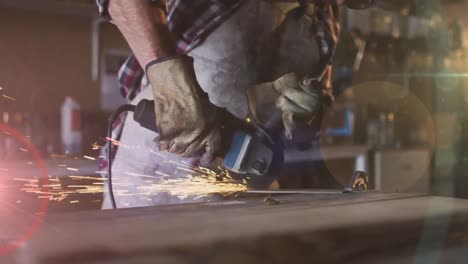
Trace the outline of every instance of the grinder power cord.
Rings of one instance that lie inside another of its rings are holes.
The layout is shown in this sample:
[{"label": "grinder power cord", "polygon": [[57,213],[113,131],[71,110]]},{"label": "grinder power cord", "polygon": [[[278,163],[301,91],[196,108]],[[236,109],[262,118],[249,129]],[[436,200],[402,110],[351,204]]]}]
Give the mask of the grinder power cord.
[{"label": "grinder power cord", "polygon": [[135,105],[127,104],[121,106],[116,110],[112,114],[108,119],[107,136],[107,161],[108,159],[107,170],[108,190],[111,203],[113,209],[117,208],[113,191],[112,178],[112,162],[113,158],[112,147],[113,147],[112,142],[112,132],[113,124],[122,113],[135,111],[136,107]]}]

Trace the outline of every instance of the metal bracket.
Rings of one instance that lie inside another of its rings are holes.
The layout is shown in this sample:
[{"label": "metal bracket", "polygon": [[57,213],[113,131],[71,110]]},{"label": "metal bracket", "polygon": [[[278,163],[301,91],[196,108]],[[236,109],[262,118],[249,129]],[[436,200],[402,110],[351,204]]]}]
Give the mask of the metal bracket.
[{"label": "metal bracket", "polygon": [[351,178],[347,185],[344,189],[343,193],[358,192],[365,192],[369,190],[369,181],[368,176],[365,172],[361,171],[356,171]]}]

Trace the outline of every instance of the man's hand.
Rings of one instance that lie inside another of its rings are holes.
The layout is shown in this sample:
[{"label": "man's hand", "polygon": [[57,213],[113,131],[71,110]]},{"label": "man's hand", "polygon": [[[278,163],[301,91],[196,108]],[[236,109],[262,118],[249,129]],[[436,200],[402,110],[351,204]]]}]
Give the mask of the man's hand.
[{"label": "man's hand", "polygon": [[[139,62],[143,67],[147,64],[147,75],[153,87],[155,103],[156,123],[160,134],[157,142],[161,150],[164,150],[187,157],[201,156],[201,163],[209,163],[220,147],[220,109],[211,104],[207,96],[201,89],[196,80],[192,64],[186,56],[164,61],[164,58],[174,56],[176,47],[162,16],[153,9],[149,1],[111,0],[109,4],[109,11],[112,18],[128,42]],[[155,64],[151,63],[158,60],[163,62]]]},{"label": "man's hand", "polygon": [[213,155],[217,152],[221,145],[220,132],[220,112],[219,108],[211,104],[207,96],[198,85],[195,76],[192,63],[188,57],[184,56],[150,65],[147,70],[147,75],[152,84],[155,100],[156,125],[159,131],[159,137],[157,141],[160,150],[164,150],[187,157],[201,156],[201,163],[208,163],[213,159]]},{"label": "man's hand", "polygon": [[[248,93],[250,109],[254,117],[260,124],[264,123],[272,112],[272,108],[275,107],[283,112],[282,116],[285,129],[285,134],[288,139],[294,141],[306,141],[316,136],[311,130],[312,126],[316,125],[316,121],[320,121],[321,112],[324,102],[322,87],[320,83],[311,79],[301,81],[295,73],[289,73],[272,82],[259,84],[251,88]],[[305,136],[304,133],[312,133]]]}]

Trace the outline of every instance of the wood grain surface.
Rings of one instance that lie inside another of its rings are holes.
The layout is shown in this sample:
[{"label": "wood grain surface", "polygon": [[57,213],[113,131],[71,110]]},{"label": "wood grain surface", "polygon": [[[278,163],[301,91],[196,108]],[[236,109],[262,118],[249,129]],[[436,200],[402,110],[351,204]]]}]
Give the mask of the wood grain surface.
[{"label": "wood grain surface", "polygon": [[313,195],[290,195],[273,197],[281,203],[277,205],[265,205],[264,196],[242,197],[224,202],[128,209],[109,211],[73,213],[47,216],[46,223],[32,240],[17,253],[18,263],[220,263],[341,263],[345,261],[349,263],[464,263],[468,256],[468,201],[457,199],[405,194],[365,193],[361,194]]}]

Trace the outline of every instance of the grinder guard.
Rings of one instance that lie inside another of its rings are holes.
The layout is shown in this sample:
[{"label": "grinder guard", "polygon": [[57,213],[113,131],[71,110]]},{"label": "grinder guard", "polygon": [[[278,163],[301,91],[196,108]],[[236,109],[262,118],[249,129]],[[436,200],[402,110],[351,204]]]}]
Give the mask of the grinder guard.
[{"label": "grinder guard", "polygon": [[252,137],[251,135],[241,132],[235,132],[232,143],[223,162],[224,167],[230,171],[234,179],[241,180],[245,180],[248,184],[250,188],[259,189],[267,188],[271,183],[279,177],[281,168],[284,160],[282,140],[275,140],[271,142],[265,137]]}]

